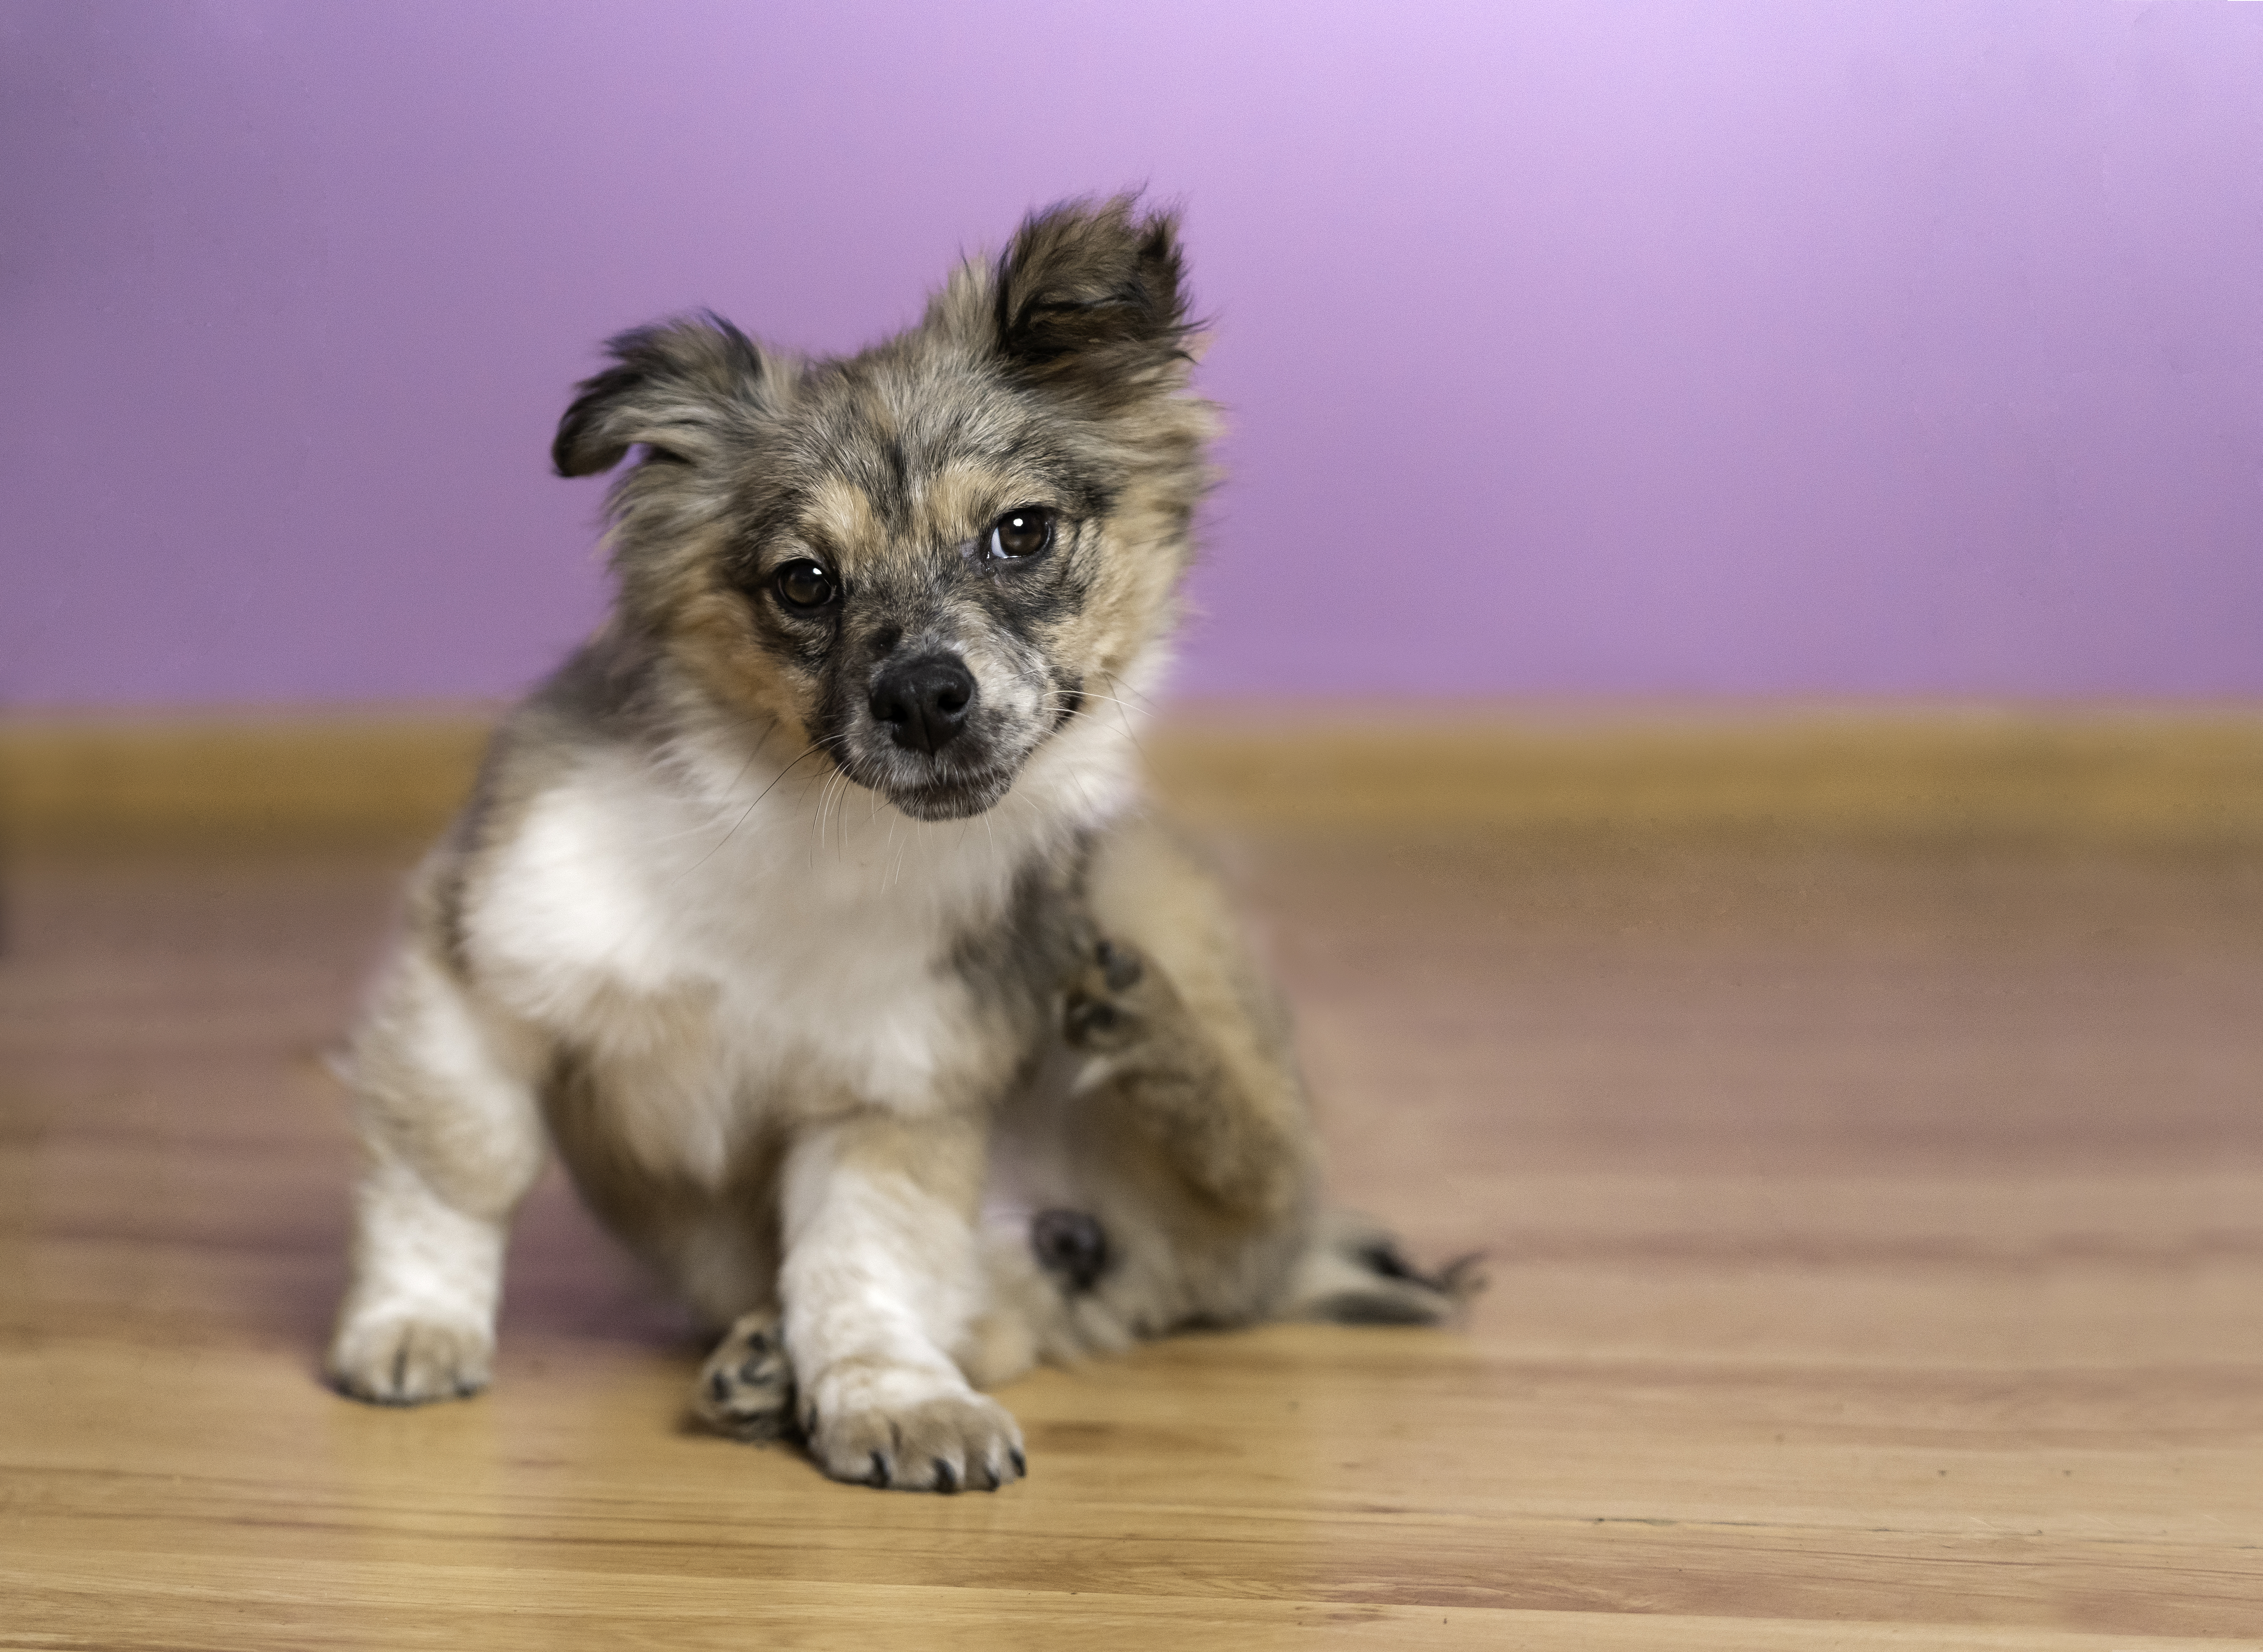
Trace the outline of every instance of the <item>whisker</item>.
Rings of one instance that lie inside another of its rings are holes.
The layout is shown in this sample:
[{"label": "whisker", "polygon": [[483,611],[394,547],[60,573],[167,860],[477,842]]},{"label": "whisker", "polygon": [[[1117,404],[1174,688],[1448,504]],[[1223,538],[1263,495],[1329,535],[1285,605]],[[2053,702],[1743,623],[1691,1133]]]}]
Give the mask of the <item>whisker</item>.
[{"label": "whisker", "polygon": [[1050,709],[1057,710],[1066,709],[1073,703],[1094,700],[1104,701],[1129,707],[1130,703],[1115,696],[1088,689],[1074,696],[1054,694],[1048,696],[1052,702]]},{"label": "whisker", "polygon": [[1116,673],[1103,670],[1099,673],[1118,688],[1124,690],[1146,704],[1151,708],[1158,708],[1156,701],[1150,696],[1125,683]]},{"label": "whisker", "polygon": [[[1117,706],[1119,722],[1126,737],[1139,753],[1143,762],[1146,761],[1146,755],[1127,714],[1131,710],[1139,709],[1114,695],[1089,689],[1079,691],[1081,699],[1106,701]],[[1054,696],[1055,702],[1045,708],[1055,713],[1070,708],[1069,698],[1066,696]]]},{"label": "whisker", "polygon": [[[838,777],[837,782],[830,789],[831,815],[834,825],[836,860],[844,855],[847,828],[845,806],[851,781],[844,770]],[[822,846],[823,831],[821,826],[820,842]]]},{"label": "whisker", "polygon": [[1068,776],[1084,801],[1088,816],[1097,817],[1099,812],[1089,793],[1086,788],[1081,776],[1073,772]]},{"label": "whisker", "polygon": [[759,805],[797,765],[828,743],[824,739],[813,743],[784,768],[748,804],[713,846],[669,884],[671,889],[700,867],[726,844]]},{"label": "whisker", "polygon": [[815,837],[813,854],[822,851],[830,806],[838,785],[842,777],[838,768],[827,776],[821,789],[813,820]]},{"label": "whisker", "polygon": [[[742,809],[709,851],[670,882],[670,888],[682,882],[724,847],[760,803],[796,766],[819,749],[835,743],[839,736],[824,736],[813,742],[780,770],[778,774]],[[655,847],[704,834],[722,819],[726,811],[719,806],[712,820],[647,841]],[[781,724],[776,718],[770,719],[749,757],[734,773],[729,789],[734,789]],[[745,716],[734,716],[730,720],[740,728],[751,727],[756,720]]]},{"label": "whisker", "polygon": [[[1152,769],[1152,764],[1132,725],[1127,713],[1130,708],[1126,702],[1113,694],[1105,697],[1117,706],[1124,734],[1138,753],[1142,763]],[[1111,673],[1103,672],[1110,683],[1120,688],[1128,687]],[[1153,702],[1144,695],[1138,695],[1152,707]]]}]

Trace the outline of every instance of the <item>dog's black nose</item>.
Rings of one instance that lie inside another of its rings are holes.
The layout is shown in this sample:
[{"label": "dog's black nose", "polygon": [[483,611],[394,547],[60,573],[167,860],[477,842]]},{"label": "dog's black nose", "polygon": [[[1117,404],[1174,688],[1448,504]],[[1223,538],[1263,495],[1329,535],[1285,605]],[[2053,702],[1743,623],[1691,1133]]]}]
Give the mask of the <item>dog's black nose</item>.
[{"label": "dog's black nose", "polygon": [[886,667],[875,682],[869,702],[873,719],[887,728],[896,745],[933,754],[959,734],[977,688],[972,676],[956,655],[925,654]]},{"label": "dog's black nose", "polygon": [[1064,1277],[1074,1290],[1089,1290],[1104,1271],[1108,1259],[1107,1241],[1099,1222],[1087,1214],[1062,1209],[1050,1209],[1037,1214],[1030,1221],[1030,1243],[1037,1262],[1046,1271]]}]

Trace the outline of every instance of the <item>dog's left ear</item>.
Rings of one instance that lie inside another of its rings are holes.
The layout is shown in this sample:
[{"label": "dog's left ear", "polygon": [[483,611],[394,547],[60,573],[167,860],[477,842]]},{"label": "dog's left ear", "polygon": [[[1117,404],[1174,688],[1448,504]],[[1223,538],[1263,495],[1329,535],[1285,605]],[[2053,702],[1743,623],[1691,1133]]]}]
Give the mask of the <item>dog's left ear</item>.
[{"label": "dog's left ear", "polygon": [[712,312],[618,334],[606,346],[618,365],[576,385],[578,395],[562,417],[552,450],[554,467],[560,476],[581,477],[612,468],[633,446],[645,446],[656,460],[697,464],[717,455],[738,426],[763,413],[777,388],[770,382],[770,364],[743,331]]},{"label": "dog's left ear", "polygon": [[1179,386],[1190,359],[1182,262],[1175,216],[1168,212],[1138,215],[1135,197],[1124,194],[1096,205],[1086,200],[1065,203],[1027,219],[997,265],[993,281],[996,350],[1011,373],[1027,382],[1067,394],[1103,411]]}]

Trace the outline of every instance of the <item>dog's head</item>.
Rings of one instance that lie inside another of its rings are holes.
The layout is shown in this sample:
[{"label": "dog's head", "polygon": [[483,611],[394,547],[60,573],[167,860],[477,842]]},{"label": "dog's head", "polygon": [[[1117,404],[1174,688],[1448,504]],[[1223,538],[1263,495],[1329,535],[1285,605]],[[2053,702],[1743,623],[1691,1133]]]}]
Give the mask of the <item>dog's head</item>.
[{"label": "dog's head", "polygon": [[913,330],[851,358],[809,362],[763,348],[715,315],[640,329],[611,341],[617,366],[582,384],[553,449],[560,475],[589,475],[641,451],[611,496],[621,627],[652,641],[714,700],[763,726],[780,721],[826,751],[846,775],[922,820],[970,816],[996,803],[1047,736],[1088,711],[1170,629],[1213,413],[1187,391],[1189,326],[1175,221],[1120,199],[1059,206],[1026,221],[1002,257],[958,268]]}]

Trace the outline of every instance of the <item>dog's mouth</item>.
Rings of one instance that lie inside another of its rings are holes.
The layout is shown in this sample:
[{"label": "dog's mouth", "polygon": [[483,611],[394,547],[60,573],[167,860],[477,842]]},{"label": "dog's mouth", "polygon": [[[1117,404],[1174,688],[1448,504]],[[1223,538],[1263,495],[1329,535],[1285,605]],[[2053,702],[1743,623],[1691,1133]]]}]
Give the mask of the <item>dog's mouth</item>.
[{"label": "dog's mouth", "polygon": [[970,818],[995,806],[1012,788],[1027,753],[1003,761],[995,754],[955,753],[947,760],[891,751],[836,752],[835,766],[853,783],[878,794],[907,815],[923,822],[944,822]]},{"label": "dog's mouth", "polygon": [[884,786],[878,789],[901,812],[921,821],[943,822],[968,818],[987,811],[1002,799],[1013,784],[1014,772],[1001,769],[965,776],[944,777],[924,782]]}]

